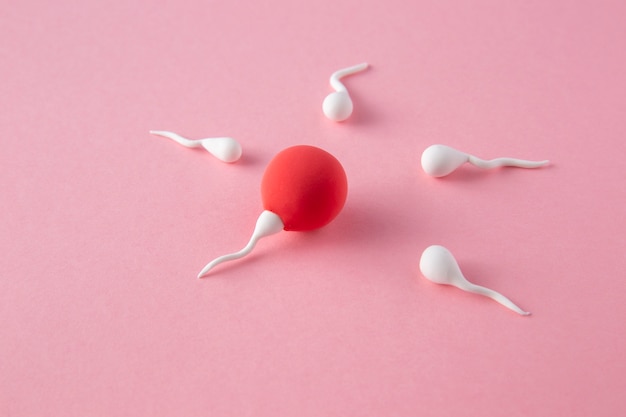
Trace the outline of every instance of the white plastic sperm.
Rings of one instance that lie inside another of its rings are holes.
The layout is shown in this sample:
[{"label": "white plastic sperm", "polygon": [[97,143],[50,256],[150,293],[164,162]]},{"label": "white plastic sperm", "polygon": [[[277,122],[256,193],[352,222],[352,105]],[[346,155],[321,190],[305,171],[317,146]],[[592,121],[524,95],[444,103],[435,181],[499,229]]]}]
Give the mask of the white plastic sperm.
[{"label": "white plastic sperm", "polygon": [[548,164],[549,160],[537,161],[531,161],[506,157],[489,160],[484,160],[472,155],[457,150],[445,145],[436,144],[428,147],[423,153],[421,159],[421,164],[424,171],[429,175],[435,177],[442,177],[451,173],[463,164],[468,162],[480,168],[486,169],[505,166],[509,166],[525,168],[536,168],[544,166]]},{"label": "white plastic sperm", "polygon": [[339,70],[333,73],[330,78],[330,85],[336,92],[331,93],[324,99],[322,108],[324,113],[328,119],[338,122],[346,120],[352,113],[353,109],[353,104],[351,99],[345,86],[341,83],[340,79],[345,76],[360,72],[364,70],[368,67],[368,63],[363,63],[354,66]]},{"label": "white plastic sperm", "polygon": [[284,224],[278,215],[265,209],[258,218],[252,235],[248,243],[244,248],[237,252],[221,256],[208,263],[198,274],[198,278],[201,278],[208,274],[214,267],[221,263],[241,258],[249,254],[254,248],[260,239],[277,233],[284,230]]},{"label": "white plastic sperm", "polygon": [[489,297],[506,307],[516,312],[521,315],[529,315],[529,312],[524,311],[503,295],[493,290],[469,282],[463,275],[455,259],[449,250],[442,246],[434,245],[427,248],[423,253],[420,260],[420,269],[424,277],[435,283],[451,285],[455,286],[465,291],[475,293]]},{"label": "white plastic sperm", "polygon": [[183,137],[175,133],[167,131],[159,131],[151,130],[150,133],[154,135],[162,136],[173,140],[182,145],[189,148],[202,147],[206,149],[210,153],[220,160],[227,163],[232,163],[237,161],[241,158],[242,152],[241,146],[235,139],[228,137],[222,137],[208,138],[196,140],[191,140]]}]

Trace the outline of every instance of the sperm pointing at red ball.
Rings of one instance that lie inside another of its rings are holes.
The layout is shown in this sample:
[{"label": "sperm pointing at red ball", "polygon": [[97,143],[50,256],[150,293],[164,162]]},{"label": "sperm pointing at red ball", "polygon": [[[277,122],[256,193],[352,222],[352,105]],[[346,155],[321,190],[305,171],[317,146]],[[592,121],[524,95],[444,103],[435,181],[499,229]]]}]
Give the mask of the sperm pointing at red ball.
[{"label": "sperm pointing at red ball", "polygon": [[264,211],[259,216],[249,242],[239,251],[218,257],[207,264],[199,273],[198,278],[206,276],[213,268],[221,263],[241,258],[249,254],[260,239],[283,231],[308,231],[320,228],[331,222],[341,212],[347,197],[347,179],[344,169],[338,160],[328,152],[316,147],[305,145],[297,145],[285,149],[277,154],[270,162],[264,174],[261,185],[261,192]]}]

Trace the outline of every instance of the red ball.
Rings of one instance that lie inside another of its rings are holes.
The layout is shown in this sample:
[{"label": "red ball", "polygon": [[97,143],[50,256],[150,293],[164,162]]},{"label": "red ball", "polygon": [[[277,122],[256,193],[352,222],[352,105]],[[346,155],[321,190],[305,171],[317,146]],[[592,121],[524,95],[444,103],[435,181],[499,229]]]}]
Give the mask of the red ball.
[{"label": "red ball", "polygon": [[284,224],[284,230],[291,231],[304,231],[313,230],[324,226],[333,220],[339,213],[344,206],[347,195],[347,179],[344,169],[336,158],[327,152],[319,148],[306,145],[298,145],[283,150],[274,157],[267,167],[262,180],[261,191],[264,209],[273,212],[279,216]]}]

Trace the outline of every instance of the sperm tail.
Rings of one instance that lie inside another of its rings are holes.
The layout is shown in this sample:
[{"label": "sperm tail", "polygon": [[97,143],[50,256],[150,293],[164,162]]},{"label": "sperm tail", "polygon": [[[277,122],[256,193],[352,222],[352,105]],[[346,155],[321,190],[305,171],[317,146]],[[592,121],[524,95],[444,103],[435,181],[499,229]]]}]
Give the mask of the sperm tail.
[{"label": "sperm tail", "polygon": [[538,168],[549,164],[549,160],[536,161],[532,161],[520,159],[506,157],[489,160],[484,160],[475,156],[469,155],[469,160],[468,162],[480,168],[488,169],[498,167],[507,166],[525,168]]},{"label": "sperm tail", "polygon": [[340,79],[345,76],[360,72],[369,67],[368,63],[362,63],[357,65],[342,69],[339,70],[333,73],[330,78],[330,84],[333,89],[339,92],[342,91],[347,91],[346,87],[341,83]]},{"label": "sperm tail", "polygon": [[502,305],[519,314],[526,316],[532,314],[523,310],[515,304],[509,299],[503,295],[495,291],[485,287],[470,283],[468,283],[461,288],[465,290],[491,298]]},{"label": "sperm tail", "polygon": [[250,253],[256,244],[259,239],[251,238],[247,245],[242,249],[240,251],[225,255],[219,257],[208,263],[201,271],[198,275],[198,278],[202,278],[208,274],[210,270],[219,264],[229,261],[241,258],[245,256]]},{"label": "sperm tail", "polygon": [[278,215],[270,211],[264,210],[257,220],[254,231],[248,243],[244,248],[237,252],[221,256],[208,263],[201,271],[198,275],[198,278],[202,278],[208,274],[214,267],[221,263],[241,258],[249,254],[253,249],[259,239],[279,232],[284,229],[284,224]]},{"label": "sperm tail", "polygon": [[180,144],[186,147],[191,147],[189,148],[197,147],[201,146],[201,140],[191,140],[183,137],[175,133],[167,131],[150,130],[149,133],[155,135],[165,137],[171,139]]}]

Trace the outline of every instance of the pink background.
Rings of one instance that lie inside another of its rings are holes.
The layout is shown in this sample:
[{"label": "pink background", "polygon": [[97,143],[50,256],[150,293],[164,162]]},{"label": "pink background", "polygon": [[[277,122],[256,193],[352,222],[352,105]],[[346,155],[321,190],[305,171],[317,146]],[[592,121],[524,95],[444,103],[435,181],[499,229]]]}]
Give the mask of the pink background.
[{"label": "pink background", "polygon": [[[36,1],[4,2],[0,16],[0,124],[2,128],[0,181],[0,416],[434,416],[623,415],[626,411],[625,319],[626,177],[626,3],[581,1],[264,1]],[[221,268],[208,280],[194,278],[209,259],[244,246],[261,209],[259,183],[266,164],[282,148],[299,143],[317,145],[339,157],[348,173],[350,190],[345,210],[331,225],[314,233],[282,233],[262,241],[250,258]],[[503,292],[534,315],[525,319],[487,299],[427,282],[418,273],[419,254],[432,243],[449,247],[469,279]],[[444,143],[486,158],[507,156],[554,161],[548,169],[481,171],[468,166],[441,181],[427,177],[419,166],[421,152],[432,143]],[[320,109],[332,71],[368,60],[372,69],[345,80],[356,106],[352,119],[341,125],[325,120]],[[229,135],[242,142],[245,157],[234,166],[221,163],[202,150],[191,150],[147,133],[149,129],[169,129],[192,138]]]}]

